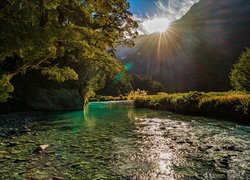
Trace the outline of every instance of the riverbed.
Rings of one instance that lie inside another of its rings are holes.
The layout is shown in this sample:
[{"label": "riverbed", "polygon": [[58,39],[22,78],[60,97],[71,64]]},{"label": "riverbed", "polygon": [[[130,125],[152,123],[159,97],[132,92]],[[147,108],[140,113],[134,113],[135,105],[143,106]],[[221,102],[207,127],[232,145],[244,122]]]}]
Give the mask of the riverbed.
[{"label": "riverbed", "polygon": [[[0,179],[115,179],[121,179],[128,180],[132,179],[151,180],[208,179],[250,179],[250,127],[226,121],[200,117],[184,116],[164,111],[157,111],[145,109],[135,109],[130,105],[124,102],[92,102],[84,111],[48,113],[41,118],[37,122],[33,122],[28,125],[29,131],[5,137],[0,137]],[[34,153],[34,149],[41,144],[49,145],[42,153]]]}]

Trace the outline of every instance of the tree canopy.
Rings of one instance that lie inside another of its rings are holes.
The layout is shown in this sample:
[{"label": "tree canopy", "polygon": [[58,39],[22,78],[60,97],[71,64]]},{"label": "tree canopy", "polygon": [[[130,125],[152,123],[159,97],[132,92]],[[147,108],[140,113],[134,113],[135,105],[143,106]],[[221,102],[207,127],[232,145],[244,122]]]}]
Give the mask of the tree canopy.
[{"label": "tree canopy", "polygon": [[237,90],[250,91],[250,50],[248,47],[247,50],[241,54],[241,55],[238,62],[234,65],[232,70],[231,73],[230,78],[232,86]]},{"label": "tree canopy", "polygon": [[48,1],[44,0],[15,0],[9,1],[1,0],[0,7],[0,27],[1,25],[0,36],[0,102],[6,101],[9,97],[9,93],[15,90],[11,84],[11,79],[16,75],[21,74],[25,74],[28,69],[36,69],[51,80],[55,80],[59,82],[63,82],[67,80],[81,80],[83,96],[96,88],[89,88],[90,84],[95,84],[101,79],[105,78],[109,72],[112,77],[114,73],[123,71],[122,65],[115,60],[114,52],[117,45],[123,43],[131,46],[131,42],[125,37],[137,35],[133,30],[137,25],[128,9],[130,4],[125,0],[108,0],[104,1],[100,0],[95,1],[87,0],[52,0]]},{"label": "tree canopy", "polygon": [[166,91],[165,90],[165,88],[161,83],[154,80],[153,80],[151,76],[147,75],[141,75],[131,74],[131,83],[134,90],[136,90],[138,89],[147,91],[149,94],[153,94]]}]

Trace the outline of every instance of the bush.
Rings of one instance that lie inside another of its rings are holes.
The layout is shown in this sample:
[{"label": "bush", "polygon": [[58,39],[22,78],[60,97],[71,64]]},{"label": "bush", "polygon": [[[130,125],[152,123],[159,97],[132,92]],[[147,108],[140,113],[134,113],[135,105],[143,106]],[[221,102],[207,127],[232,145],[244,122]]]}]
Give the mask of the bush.
[{"label": "bush", "polygon": [[96,102],[101,101],[118,101],[127,100],[127,96],[120,95],[116,97],[112,96],[105,96],[97,95],[94,97],[92,97],[88,100],[91,102],[93,102],[98,101]]},{"label": "bush", "polygon": [[7,102],[8,98],[10,98],[10,93],[14,91],[14,88],[10,82],[10,79],[13,78],[9,75],[0,75],[0,103],[5,102]]},{"label": "bush", "polygon": [[133,89],[142,89],[146,91],[150,94],[155,94],[159,92],[164,92],[165,90],[165,89],[164,85],[159,82],[155,81],[151,76],[147,75],[143,75],[131,74],[131,84]]},{"label": "bush", "polygon": [[250,102],[250,95],[231,95],[227,96],[224,96],[208,97],[201,100],[199,104],[200,111],[201,111],[203,115],[208,115],[216,117],[227,118],[247,119],[248,116],[249,118]]},{"label": "bush", "polygon": [[128,94],[127,98],[128,96],[128,99],[134,99],[139,96],[146,96],[147,95],[147,91],[138,89],[136,91],[132,91]]},{"label": "bush", "polygon": [[250,91],[250,49],[246,48],[248,49],[244,52],[242,54],[239,59],[239,60],[234,66],[231,72],[230,78],[231,82],[231,86],[232,85],[234,89],[242,91]]},{"label": "bush", "polygon": [[240,120],[248,120],[250,113],[250,94],[241,93],[233,92],[215,92],[211,93],[195,92],[188,93],[167,94],[163,95],[153,95],[137,96],[134,101],[135,108],[146,108],[171,111],[184,114],[199,115],[210,117],[215,117],[227,119]]}]

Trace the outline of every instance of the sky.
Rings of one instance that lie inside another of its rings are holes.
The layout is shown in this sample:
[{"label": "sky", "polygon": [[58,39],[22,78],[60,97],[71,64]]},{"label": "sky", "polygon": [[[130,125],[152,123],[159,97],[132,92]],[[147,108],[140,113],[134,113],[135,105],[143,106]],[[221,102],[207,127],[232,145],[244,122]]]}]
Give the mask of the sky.
[{"label": "sky", "polygon": [[130,11],[133,13],[135,18],[140,22],[142,22],[139,24],[139,28],[143,33],[145,28],[141,27],[141,25],[146,22],[153,19],[158,18],[166,18],[170,23],[180,18],[187,13],[187,11],[191,8],[193,4],[199,2],[199,0],[128,0],[130,4]]}]

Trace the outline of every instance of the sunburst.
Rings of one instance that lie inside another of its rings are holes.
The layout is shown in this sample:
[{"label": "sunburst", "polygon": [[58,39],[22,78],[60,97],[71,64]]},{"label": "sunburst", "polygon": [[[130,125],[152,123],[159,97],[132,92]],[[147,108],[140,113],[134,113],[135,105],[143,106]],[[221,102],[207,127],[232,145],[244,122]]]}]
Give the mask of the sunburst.
[{"label": "sunburst", "polygon": [[142,24],[142,25],[144,29],[145,30],[150,34],[156,32],[161,33],[167,30],[169,26],[170,22],[168,19],[164,18],[152,18],[154,19],[149,19],[144,21]]}]

